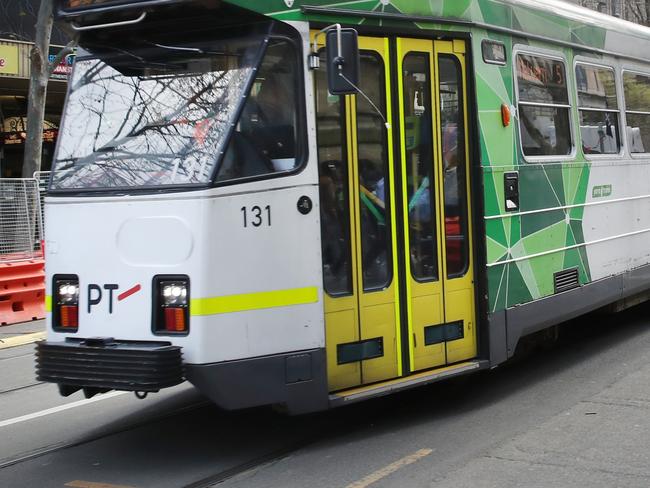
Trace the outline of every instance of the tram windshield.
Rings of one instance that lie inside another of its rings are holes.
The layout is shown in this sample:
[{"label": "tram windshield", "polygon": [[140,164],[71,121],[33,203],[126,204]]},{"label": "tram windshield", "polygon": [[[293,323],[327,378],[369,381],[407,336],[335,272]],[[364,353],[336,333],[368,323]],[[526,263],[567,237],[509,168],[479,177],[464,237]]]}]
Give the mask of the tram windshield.
[{"label": "tram windshield", "polygon": [[[211,42],[167,43],[141,41],[136,48],[112,48],[98,55],[79,57],[72,77],[50,183],[53,190],[142,188],[187,185],[205,185],[215,178],[220,181],[294,169],[296,162],[295,145],[296,129],[295,102],[296,56],[291,42],[264,37],[229,38]],[[270,133],[278,139],[268,143],[274,150],[262,147]],[[275,105],[262,111],[264,99]],[[292,95],[282,98],[282,90]]]}]

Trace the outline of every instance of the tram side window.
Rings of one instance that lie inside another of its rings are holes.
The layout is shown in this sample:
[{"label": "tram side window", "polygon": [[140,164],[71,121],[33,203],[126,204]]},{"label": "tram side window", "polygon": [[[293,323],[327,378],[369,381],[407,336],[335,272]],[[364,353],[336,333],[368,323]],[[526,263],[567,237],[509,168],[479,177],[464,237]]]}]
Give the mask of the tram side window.
[{"label": "tram side window", "polygon": [[625,71],[623,76],[625,97],[628,141],[631,153],[650,153],[650,76]]},{"label": "tram side window", "polygon": [[572,151],[572,146],[570,120],[570,107],[565,66],[562,60],[544,56],[521,53],[517,55],[516,62],[518,93],[518,101],[519,123],[523,151],[524,155],[532,157],[565,156],[570,155]]},{"label": "tram side window", "polygon": [[583,154],[619,154],[621,147],[621,141],[619,129],[619,110],[617,98],[614,69],[581,64],[576,64],[576,78],[580,119],[580,126]]},{"label": "tram side window", "polygon": [[298,117],[296,95],[299,91],[297,80],[298,72],[295,51],[290,42],[283,40],[275,40],[270,43],[252,86],[250,94],[243,109],[217,176],[217,181],[258,176],[291,170],[299,165],[297,121]]}]

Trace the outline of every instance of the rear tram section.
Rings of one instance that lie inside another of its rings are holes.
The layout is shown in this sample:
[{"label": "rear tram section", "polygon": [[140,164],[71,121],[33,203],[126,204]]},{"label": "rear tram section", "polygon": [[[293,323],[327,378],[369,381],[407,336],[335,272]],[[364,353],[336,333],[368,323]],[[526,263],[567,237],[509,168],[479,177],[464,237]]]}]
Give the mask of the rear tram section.
[{"label": "rear tram section", "polygon": [[[614,302],[621,307],[647,299],[650,280],[648,237],[650,230],[650,87],[649,30],[558,2],[439,1],[426,6],[357,3],[266,6],[265,2],[82,2],[66,1],[59,5],[60,21],[81,32],[79,55],[69,93],[47,203],[48,339],[38,349],[38,377],[59,384],[63,395],[82,389],[89,395],[108,390],[155,391],[187,379],[225,409],[278,403],[294,414],[320,410],[491,367],[511,358],[521,337]],[[334,89],[338,73],[350,73],[346,90]],[[176,31],[165,28],[180,18],[185,20]],[[109,39],[123,39],[118,47],[107,45]]]}]

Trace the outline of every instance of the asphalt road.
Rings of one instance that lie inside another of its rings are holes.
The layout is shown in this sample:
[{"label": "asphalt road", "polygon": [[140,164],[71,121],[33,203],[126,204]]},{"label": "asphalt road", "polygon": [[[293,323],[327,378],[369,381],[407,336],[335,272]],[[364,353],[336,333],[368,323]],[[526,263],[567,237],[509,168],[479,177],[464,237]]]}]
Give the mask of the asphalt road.
[{"label": "asphalt road", "polygon": [[37,384],[33,376],[33,345],[0,349],[0,487],[142,488],[147,487],[339,487],[343,488],[388,487],[650,487],[650,306],[645,305],[615,316],[588,317],[565,326],[559,342],[529,348],[514,361],[498,369],[327,412],[301,417],[286,417],[265,408],[232,413],[218,410],[186,384],[139,401],[131,394],[108,394],[86,403],[80,393],[61,399],[53,385]]}]

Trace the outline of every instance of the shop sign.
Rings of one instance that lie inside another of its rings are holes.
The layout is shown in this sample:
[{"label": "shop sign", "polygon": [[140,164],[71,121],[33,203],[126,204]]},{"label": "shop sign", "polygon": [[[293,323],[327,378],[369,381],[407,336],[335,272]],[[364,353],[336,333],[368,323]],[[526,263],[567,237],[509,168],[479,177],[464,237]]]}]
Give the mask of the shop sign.
[{"label": "shop sign", "polygon": [[0,45],[0,75],[17,75],[19,72],[19,68],[18,64],[19,54],[18,45]]},{"label": "shop sign", "polygon": [[[26,133],[27,121],[27,117],[10,117],[5,119],[4,124],[0,128],[0,145],[12,146],[21,145],[25,143],[27,135]],[[43,143],[51,143],[55,142],[58,135],[58,127],[53,123],[46,120],[43,123]]]},{"label": "shop sign", "polygon": [[[75,54],[71,54],[64,57],[61,61],[55,68],[50,78],[54,79],[67,80],[71,73],[73,64],[74,64]],[[60,50],[64,48],[58,47],[50,47],[49,54],[49,62],[52,63],[55,59]]]},{"label": "shop sign", "polygon": [[[3,132],[1,142],[6,146],[11,146],[22,145],[25,143],[27,135],[26,132]],[[43,143],[54,143],[58,135],[58,129],[45,129],[43,132]]]}]

